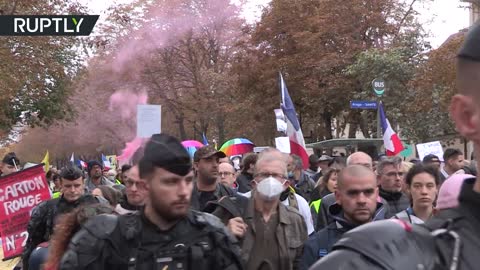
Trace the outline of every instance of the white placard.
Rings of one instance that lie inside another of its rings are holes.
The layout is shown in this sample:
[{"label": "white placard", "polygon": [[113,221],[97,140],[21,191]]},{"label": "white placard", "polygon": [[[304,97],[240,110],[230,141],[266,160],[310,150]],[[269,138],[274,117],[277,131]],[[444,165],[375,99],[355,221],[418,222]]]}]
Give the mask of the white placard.
[{"label": "white placard", "polygon": [[287,128],[287,123],[286,123],[284,114],[282,110],[283,109],[274,109],[274,111],[276,118],[277,131],[282,132],[286,132]]},{"label": "white placard", "polygon": [[161,133],[161,105],[137,105],[137,137],[142,138],[146,138],[150,137],[154,134],[157,134]]},{"label": "white placard", "polygon": [[435,155],[442,161],[443,161],[443,149],[441,143],[438,141],[433,141],[435,142],[431,142],[422,144],[418,144],[416,145],[417,151],[419,155],[420,160],[423,160],[424,157],[430,154],[434,154]]},{"label": "white placard", "polygon": [[291,153],[290,142],[289,137],[277,137],[275,138],[276,148],[281,152],[290,154]]}]

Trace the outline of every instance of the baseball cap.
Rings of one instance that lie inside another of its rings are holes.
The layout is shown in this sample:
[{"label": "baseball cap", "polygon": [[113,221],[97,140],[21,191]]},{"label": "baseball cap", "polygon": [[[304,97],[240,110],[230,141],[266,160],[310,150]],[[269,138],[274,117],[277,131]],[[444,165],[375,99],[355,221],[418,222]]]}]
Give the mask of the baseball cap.
[{"label": "baseball cap", "polygon": [[465,174],[454,174],[446,180],[444,182],[441,186],[439,190],[436,208],[440,210],[445,209],[453,208],[458,206],[459,202],[458,198],[461,191],[462,185],[465,179],[473,178],[476,176]]},{"label": "baseball cap", "polygon": [[440,163],[440,161],[439,157],[433,154],[430,154],[426,155],[423,159],[423,163],[438,162]]},{"label": "baseball cap", "polygon": [[332,159],[333,158],[327,155],[321,155],[319,159],[318,157],[318,162],[327,161],[331,161]]},{"label": "baseball cap", "polygon": [[191,171],[192,164],[191,163],[190,157],[187,151],[180,142],[175,137],[165,134],[154,134],[145,146],[143,157],[139,160],[139,166],[140,176],[147,171],[152,170],[153,167],[159,167],[178,175],[185,176]]},{"label": "baseball cap", "polygon": [[215,155],[219,158],[223,158],[226,157],[225,153],[224,153],[221,151],[216,150],[213,145],[206,145],[208,146],[204,146],[197,150],[194,155],[194,161],[197,162],[201,159],[207,158],[211,157]]},{"label": "baseball cap", "polygon": [[12,166],[19,166],[20,162],[18,158],[14,152],[9,152],[11,153],[6,154],[3,159],[2,162],[6,164],[8,164]]}]

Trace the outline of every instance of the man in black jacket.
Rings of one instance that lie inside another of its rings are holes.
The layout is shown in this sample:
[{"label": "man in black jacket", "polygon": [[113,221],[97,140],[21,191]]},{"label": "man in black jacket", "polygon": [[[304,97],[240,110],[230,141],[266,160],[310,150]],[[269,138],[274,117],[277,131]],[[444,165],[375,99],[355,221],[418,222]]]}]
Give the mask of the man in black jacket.
[{"label": "man in black jacket", "polygon": [[251,182],[253,179],[253,175],[255,168],[255,164],[257,160],[257,154],[253,153],[246,154],[242,161],[242,169],[240,174],[237,178],[238,188],[238,192],[241,193],[245,193],[249,192],[252,188]]},{"label": "man in black jacket", "polygon": [[306,270],[317,261],[328,254],[333,246],[341,237],[346,232],[356,227],[369,222],[383,219],[385,214],[383,204],[377,202],[378,192],[375,174],[369,169],[359,165],[352,165],[342,170],[339,175],[338,180],[338,188],[335,192],[335,196],[337,202],[329,207],[329,213],[333,218],[335,222],[330,223],[327,227],[316,233],[305,243],[303,256],[300,269]]},{"label": "man in black jacket", "polygon": [[60,181],[62,196],[42,203],[33,209],[27,230],[29,235],[22,256],[24,270],[28,270],[28,262],[30,255],[35,248],[41,243],[49,241],[50,238],[53,232],[54,226],[58,216],[69,212],[83,204],[90,204],[99,203],[99,200],[92,195],[88,194],[84,194],[84,180],[81,171],[77,168],[72,166],[62,170]]},{"label": "man in black jacket", "polygon": [[226,156],[223,152],[217,151],[214,147],[209,145],[210,146],[205,146],[197,150],[194,155],[194,166],[195,178],[192,192],[191,203],[191,208],[200,211],[205,211],[208,202],[214,202],[225,196],[232,196],[236,193],[232,189],[217,182],[218,176],[218,171],[219,159]]},{"label": "man in black jacket", "polygon": [[[411,226],[401,221],[382,221],[373,223],[348,232],[334,247],[334,251],[313,266],[312,270],[329,269],[342,269],[395,270],[414,269],[435,270],[446,269],[469,270],[478,269],[479,262],[478,251],[480,247],[480,195],[480,179],[468,179],[464,182],[459,198],[459,207],[441,211],[439,215],[429,221],[423,226]],[[468,140],[473,142],[476,155],[480,154],[480,88],[480,46],[480,24],[475,24],[468,34],[458,56],[457,67],[457,82],[460,93],[453,97],[450,106],[450,114],[454,121],[457,131]]]},{"label": "man in black jacket", "polygon": [[388,158],[380,161],[377,167],[378,182],[380,187],[379,192],[380,196],[387,201],[388,205],[388,211],[385,218],[391,218],[396,214],[407,209],[410,205],[410,201],[406,194],[402,192],[404,180],[403,179],[405,172],[403,171],[401,158],[397,157],[392,158]]}]

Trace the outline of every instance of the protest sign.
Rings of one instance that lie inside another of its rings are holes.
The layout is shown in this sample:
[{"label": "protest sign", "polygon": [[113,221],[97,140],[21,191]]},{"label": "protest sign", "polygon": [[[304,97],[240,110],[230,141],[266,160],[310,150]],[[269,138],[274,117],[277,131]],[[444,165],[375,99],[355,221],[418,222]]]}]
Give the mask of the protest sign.
[{"label": "protest sign", "polygon": [[111,166],[110,167],[111,169],[116,170],[117,170],[117,156],[115,155],[107,155],[106,157],[108,161],[109,161]]},{"label": "protest sign", "polygon": [[443,161],[443,149],[441,143],[438,141],[433,141],[435,142],[431,142],[422,144],[417,144],[416,146],[417,150],[420,160],[423,160],[424,157],[430,154],[434,154],[435,155],[442,161]]},{"label": "protest sign", "polygon": [[20,255],[21,254],[28,238],[27,227],[32,209],[43,201],[49,200],[51,196],[43,168],[43,164],[41,164],[0,178],[0,232],[4,257],[4,261]]},{"label": "protest sign", "polygon": [[161,105],[137,105],[137,137],[142,138],[146,138],[150,137],[154,134],[161,133]]}]

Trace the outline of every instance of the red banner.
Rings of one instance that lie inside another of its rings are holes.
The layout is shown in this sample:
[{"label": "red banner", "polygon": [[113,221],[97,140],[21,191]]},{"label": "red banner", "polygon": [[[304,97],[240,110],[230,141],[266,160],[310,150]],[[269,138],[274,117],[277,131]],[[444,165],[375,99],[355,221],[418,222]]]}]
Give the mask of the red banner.
[{"label": "red banner", "polygon": [[0,232],[5,260],[14,257],[21,255],[28,237],[27,226],[30,219],[31,210],[37,205],[46,200],[50,200],[51,196],[42,164],[0,178]]}]

